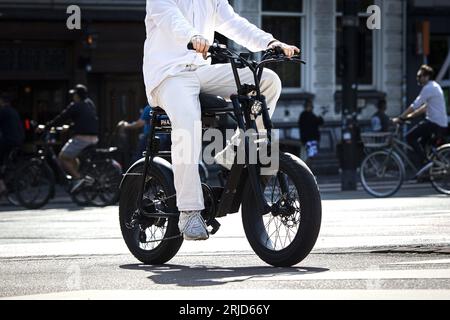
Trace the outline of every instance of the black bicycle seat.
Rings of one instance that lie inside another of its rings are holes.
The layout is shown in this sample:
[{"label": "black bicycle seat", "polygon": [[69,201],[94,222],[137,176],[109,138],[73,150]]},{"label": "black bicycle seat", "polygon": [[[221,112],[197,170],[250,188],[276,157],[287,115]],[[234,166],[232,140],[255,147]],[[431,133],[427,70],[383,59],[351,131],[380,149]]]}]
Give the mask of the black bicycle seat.
[{"label": "black bicycle seat", "polygon": [[233,111],[233,108],[231,104],[227,102],[224,98],[219,96],[207,94],[202,94],[202,92],[199,96],[201,107],[203,113],[216,113],[229,112]]}]

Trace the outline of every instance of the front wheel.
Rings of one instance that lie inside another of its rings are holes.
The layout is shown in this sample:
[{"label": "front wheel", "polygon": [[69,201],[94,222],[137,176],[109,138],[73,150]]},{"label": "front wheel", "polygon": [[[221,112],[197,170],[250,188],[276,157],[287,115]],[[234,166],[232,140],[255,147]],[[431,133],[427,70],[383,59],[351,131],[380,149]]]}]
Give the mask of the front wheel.
[{"label": "front wheel", "polygon": [[365,191],[371,195],[378,198],[382,198],[391,196],[399,190],[403,182],[405,174],[404,166],[400,158],[396,153],[382,150],[368,154],[364,159],[361,165],[360,172],[360,177],[361,183]]},{"label": "front wheel", "polygon": [[435,190],[443,194],[450,195],[450,145],[449,147],[445,147],[439,150],[438,151],[436,156],[433,160],[433,164],[430,170],[430,177],[431,183]]},{"label": "front wheel", "polygon": [[302,261],[311,251],[318,237],[321,223],[321,198],[315,178],[306,165],[298,158],[290,154],[284,153],[280,155],[279,171],[271,176],[261,176],[261,183],[266,201],[273,209],[268,214],[262,215],[255,211],[256,198],[249,180],[246,186],[242,206],[242,219],[246,236],[254,252],[265,262],[276,267],[289,267]]}]

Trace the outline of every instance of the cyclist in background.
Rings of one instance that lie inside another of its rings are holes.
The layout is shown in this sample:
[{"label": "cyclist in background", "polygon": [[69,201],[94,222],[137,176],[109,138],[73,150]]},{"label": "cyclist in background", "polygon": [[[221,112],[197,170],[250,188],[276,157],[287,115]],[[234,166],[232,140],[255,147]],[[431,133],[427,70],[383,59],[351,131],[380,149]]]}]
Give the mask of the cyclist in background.
[{"label": "cyclist in background", "polygon": [[75,88],[69,91],[73,100],[68,107],[52,120],[46,124],[46,127],[51,127],[62,124],[69,120],[73,120],[73,127],[74,135],[64,146],[59,154],[59,158],[65,169],[73,177],[73,183],[70,192],[75,192],[91,177],[82,177],[78,171],[79,163],[78,157],[85,148],[97,144],[98,140],[99,128],[96,107],[91,99],[87,98],[88,90],[86,86],[78,83]]},{"label": "cyclist in background", "polygon": [[407,142],[415,151],[418,163],[423,165],[426,160],[426,155],[423,147],[431,138],[433,134],[440,136],[444,135],[448,127],[448,120],[446,110],[445,100],[442,88],[436,81],[432,80],[435,71],[428,65],[422,65],[419,69],[417,75],[418,84],[423,87],[419,95],[413,103],[397,118],[393,119],[394,123],[398,123],[408,119],[416,117],[425,113],[427,118],[411,129],[406,136]]}]

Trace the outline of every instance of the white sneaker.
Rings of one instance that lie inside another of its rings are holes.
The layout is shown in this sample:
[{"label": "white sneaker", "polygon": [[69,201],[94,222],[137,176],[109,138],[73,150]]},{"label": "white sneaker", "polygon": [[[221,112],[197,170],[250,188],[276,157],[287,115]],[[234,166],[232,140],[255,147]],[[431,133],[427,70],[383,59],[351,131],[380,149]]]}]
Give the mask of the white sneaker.
[{"label": "white sneaker", "polygon": [[206,225],[201,215],[201,211],[184,211],[180,213],[178,226],[181,233],[183,233],[184,240],[205,240],[209,238],[208,232],[206,228]]}]

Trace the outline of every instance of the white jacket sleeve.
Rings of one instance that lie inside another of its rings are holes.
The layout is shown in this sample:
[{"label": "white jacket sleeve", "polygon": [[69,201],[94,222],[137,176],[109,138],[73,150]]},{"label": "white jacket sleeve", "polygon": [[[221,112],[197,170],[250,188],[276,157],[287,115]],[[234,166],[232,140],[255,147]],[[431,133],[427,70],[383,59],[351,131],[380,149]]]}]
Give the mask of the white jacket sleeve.
[{"label": "white jacket sleeve", "polygon": [[217,31],[241,45],[255,52],[267,49],[268,43],[274,39],[272,35],[263,31],[251,23],[246,19],[241,17],[236,13],[234,11],[227,0],[217,0],[217,16],[216,31]]},{"label": "white jacket sleeve", "polygon": [[146,5],[147,15],[156,25],[158,27],[164,30],[165,32],[173,34],[178,41],[187,44],[193,36],[199,34],[185,18],[179,9],[174,0],[147,0]]},{"label": "white jacket sleeve", "polygon": [[412,105],[413,109],[417,110],[419,108],[427,102],[430,96],[430,91],[428,86],[424,86],[421,91],[419,95],[413,103]]}]

